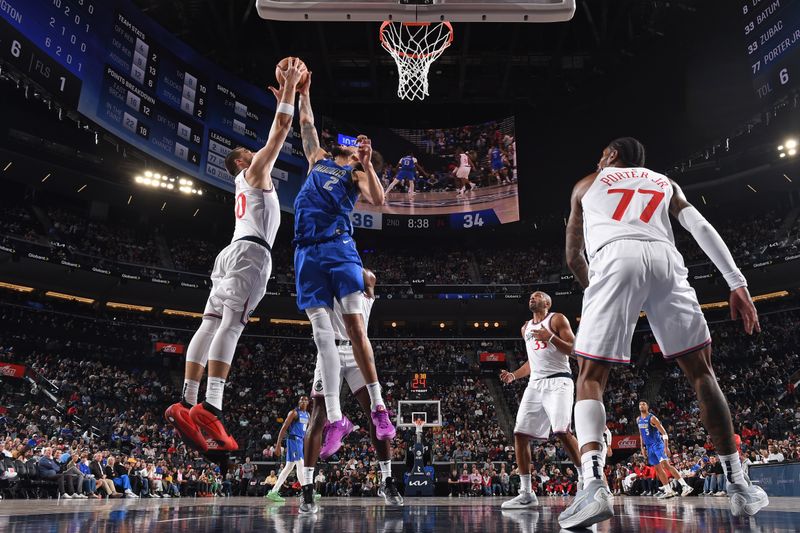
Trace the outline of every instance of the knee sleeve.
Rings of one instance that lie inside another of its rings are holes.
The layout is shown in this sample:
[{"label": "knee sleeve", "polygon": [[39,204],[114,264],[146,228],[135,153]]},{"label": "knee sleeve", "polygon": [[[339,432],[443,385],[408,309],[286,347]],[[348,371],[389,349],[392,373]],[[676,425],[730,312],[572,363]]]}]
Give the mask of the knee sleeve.
[{"label": "knee sleeve", "polygon": [[340,299],[340,302],[343,314],[359,314],[364,315],[364,294],[361,292],[355,292],[345,296]]},{"label": "knee sleeve", "polygon": [[606,428],[606,415],[604,406],[601,401],[593,400],[583,400],[576,402],[574,411],[576,435],[578,442],[579,451],[585,444],[592,443],[599,443],[602,448],[603,439],[603,435]]},{"label": "knee sleeve", "polygon": [[210,344],[208,359],[225,363],[230,365],[232,361],[238,341],[245,327],[239,320],[241,313],[225,307],[223,311],[223,315],[221,320]]},{"label": "knee sleeve", "polygon": [[205,367],[209,356],[209,348],[220,323],[220,319],[209,316],[204,316],[200,326],[192,338],[187,349],[187,354],[186,358],[187,362],[195,363]]}]

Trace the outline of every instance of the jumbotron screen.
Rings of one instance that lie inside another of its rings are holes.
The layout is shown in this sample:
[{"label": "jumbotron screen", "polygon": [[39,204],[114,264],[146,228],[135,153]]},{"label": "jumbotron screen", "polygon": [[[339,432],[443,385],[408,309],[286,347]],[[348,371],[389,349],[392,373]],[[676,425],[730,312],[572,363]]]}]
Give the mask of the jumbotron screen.
[{"label": "jumbotron screen", "polygon": [[470,230],[519,221],[518,180],[514,116],[501,119],[456,127],[425,129],[389,129],[369,127],[341,126],[331,122],[323,131],[323,137],[336,144],[354,144],[357,134],[364,133],[371,137],[373,146],[382,156],[383,164],[378,173],[386,191],[384,204],[376,207],[360,199],[351,218],[355,228],[411,232],[448,229]]}]

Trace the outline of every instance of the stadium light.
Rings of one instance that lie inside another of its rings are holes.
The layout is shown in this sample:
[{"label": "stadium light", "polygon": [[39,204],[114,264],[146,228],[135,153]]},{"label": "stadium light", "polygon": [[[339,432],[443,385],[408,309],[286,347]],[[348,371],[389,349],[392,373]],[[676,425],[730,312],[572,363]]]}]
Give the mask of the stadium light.
[{"label": "stadium light", "polygon": [[787,139],[783,144],[778,146],[777,151],[778,149],[779,157],[782,159],[786,158],[788,154],[788,157],[793,157],[797,154],[798,148],[800,145],[796,139]]},{"label": "stadium light", "polygon": [[484,323],[484,328],[488,328],[489,327],[489,323],[487,322]]},{"label": "stadium light", "polygon": [[439,325],[440,328],[443,329],[445,328],[445,323],[441,322]]},{"label": "stadium light", "polygon": [[397,323],[396,322],[392,322],[391,324],[392,328],[396,328],[397,327]]},{"label": "stadium light", "polygon": [[499,322],[494,322],[494,326],[495,328],[499,328],[500,325]]},{"label": "stadium light", "polygon": [[148,170],[144,172],[144,176],[149,178],[153,176],[153,172]]},{"label": "stadium light", "polygon": [[480,326],[481,325],[477,322],[476,322],[473,324],[475,328],[479,328]]},{"label": "stadium light", "polygon": [[139,184],[141,184],[144,182],[144,178],[141,176],[136,176],[135,178],[135,182]]}]

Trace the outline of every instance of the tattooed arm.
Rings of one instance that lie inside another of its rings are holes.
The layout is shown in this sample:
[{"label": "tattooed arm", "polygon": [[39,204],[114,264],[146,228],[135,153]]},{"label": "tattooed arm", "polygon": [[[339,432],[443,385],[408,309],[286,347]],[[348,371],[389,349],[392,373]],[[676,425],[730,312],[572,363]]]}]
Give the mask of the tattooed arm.
[{"label": "tattooed arm", "polygon": [[309,163],[309,172],[314,164],[325,157],[325,151],[321,148],[314,122],[314,117],[310,99],[311,72],[309,72],[306,83],[298,87],[299,97],[299,104],[301,135],[302,143],[305,155]]},{"label": "tattooed arm", "polygon": [[579,181],[573,189],[571,200],[571,212],[568,220],[566,232],[566,262],[579,284],[585,289],[589,285],[588,264],[584,254],[583,212],[581,202],[582,198],[598,174],[594,173]]}]

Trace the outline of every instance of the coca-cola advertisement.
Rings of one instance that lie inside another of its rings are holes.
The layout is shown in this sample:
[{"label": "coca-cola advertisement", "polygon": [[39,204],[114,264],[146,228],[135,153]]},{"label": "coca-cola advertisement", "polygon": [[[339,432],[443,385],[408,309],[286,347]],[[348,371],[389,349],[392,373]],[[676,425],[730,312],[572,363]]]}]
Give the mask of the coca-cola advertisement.
[{"label": "coca-cola advertisement", "polygon": [[612,449],[617,450],[636,450],[640,448],[640,441],[638,435],[622,435],[618,436],[612,436]]},{"label": "coca-cola advertisement", "polygon": [[17,378],[22,379],[25,374],[26,367],[22,365],[0,362],[0,377],[6,377]]},{"label": "coca-cola advertisement", "polygon": [[155,352],[168,355],[183,355],[185,351],[185,345],[172,343],[160,342],[155,342]]}]

